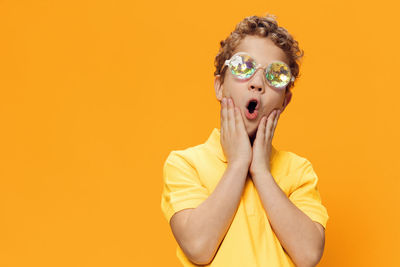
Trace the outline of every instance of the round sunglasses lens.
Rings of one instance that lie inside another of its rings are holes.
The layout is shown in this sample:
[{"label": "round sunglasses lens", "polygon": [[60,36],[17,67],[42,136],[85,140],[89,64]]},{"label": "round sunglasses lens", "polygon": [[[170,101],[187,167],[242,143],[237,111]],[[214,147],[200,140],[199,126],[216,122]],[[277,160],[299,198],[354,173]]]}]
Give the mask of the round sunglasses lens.
[{"label": "round sunglasses lens", "polygon": [[235,55],[231,60],[229,64],[229,67],[234,75],[241,79],[245,79],[251,77],[254,72],[255,68],[255,63],[253,59],[247,55]]},{"label": "round sunglasses lens", "polygon": [[270,64],[267,70],[266,77],[267,80],[271,86],[278,88],[282,88],[286,86],[289,82],[291,78],[290,68],[285,63],[279,62],[275,62]]}]

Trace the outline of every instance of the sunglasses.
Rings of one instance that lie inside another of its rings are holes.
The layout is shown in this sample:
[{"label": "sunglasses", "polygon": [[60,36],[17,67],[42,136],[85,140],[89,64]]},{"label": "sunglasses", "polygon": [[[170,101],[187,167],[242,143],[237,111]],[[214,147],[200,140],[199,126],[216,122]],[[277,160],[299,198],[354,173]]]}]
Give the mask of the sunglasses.
[{"label": "sunglasses", "polygon": [[[243,80],[247,79],[253,76],[256,71],[261,65],[256,63],[255,59],[245,52],[239,52],[235,54],[229,59],[225,61],[224,66],[227,65],[231,71],[232,74],[237,78]],[[264,70],[264,76],[269,85],[275,88],[279,89],[283,89],[288,85],[290,81],[294,82],[294,78],[291,74],[290,68],[285,62],[275,60],[267,66]]]}]

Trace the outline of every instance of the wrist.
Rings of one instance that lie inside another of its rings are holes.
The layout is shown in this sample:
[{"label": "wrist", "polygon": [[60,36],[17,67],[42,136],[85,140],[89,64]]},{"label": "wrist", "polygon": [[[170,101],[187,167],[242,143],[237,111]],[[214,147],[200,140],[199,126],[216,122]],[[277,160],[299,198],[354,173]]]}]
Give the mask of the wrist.
[{"label": "wrist", "polygon": [[228,162],[228,168],[233,169],[240,170],[244,170],[248,171],[249,169],[250,163],[249,163],[242,161],[234,161],[232,162]]},{"label": "wrist", "polygon": [[263,169],[259,169],[251,171],[250,172],[251,176],[255,178],[260,177],[271,175],[270,171],[266,168],[261,168]]}]

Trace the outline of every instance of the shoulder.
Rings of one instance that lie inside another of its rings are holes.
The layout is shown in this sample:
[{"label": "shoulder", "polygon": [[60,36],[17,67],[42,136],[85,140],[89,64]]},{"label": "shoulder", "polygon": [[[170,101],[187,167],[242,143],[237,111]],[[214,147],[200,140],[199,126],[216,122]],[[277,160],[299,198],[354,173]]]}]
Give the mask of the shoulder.
[{"label": "shoulder", "polygon": [[194,146],[182,149],[171,150],[167,156],[164,164],[176,162],[186,162],[186,163],[194,166],[197,160],[202,154],[205,148],[204,144],[200,144]]},{"label": "shoulder", "polygon": [[277,154],[275,162],[274,162],[280,170],[280,172],[284,172],[281,174],[287,175],[291,175],[300,172],[306,168],[312,166],[311,162],[304,156],[300,154],[289,151],[284,150],[280,150]]}]

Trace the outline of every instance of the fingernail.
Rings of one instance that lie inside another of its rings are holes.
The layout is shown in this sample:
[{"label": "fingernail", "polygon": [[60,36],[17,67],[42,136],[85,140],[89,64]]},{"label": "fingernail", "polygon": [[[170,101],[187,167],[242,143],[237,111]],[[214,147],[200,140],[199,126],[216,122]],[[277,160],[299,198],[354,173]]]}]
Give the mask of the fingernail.
[{"label": "fingernail", "polygon": [[226,101],[225,97],[223,97],[222,102],[225,103],[226,103]]}]

